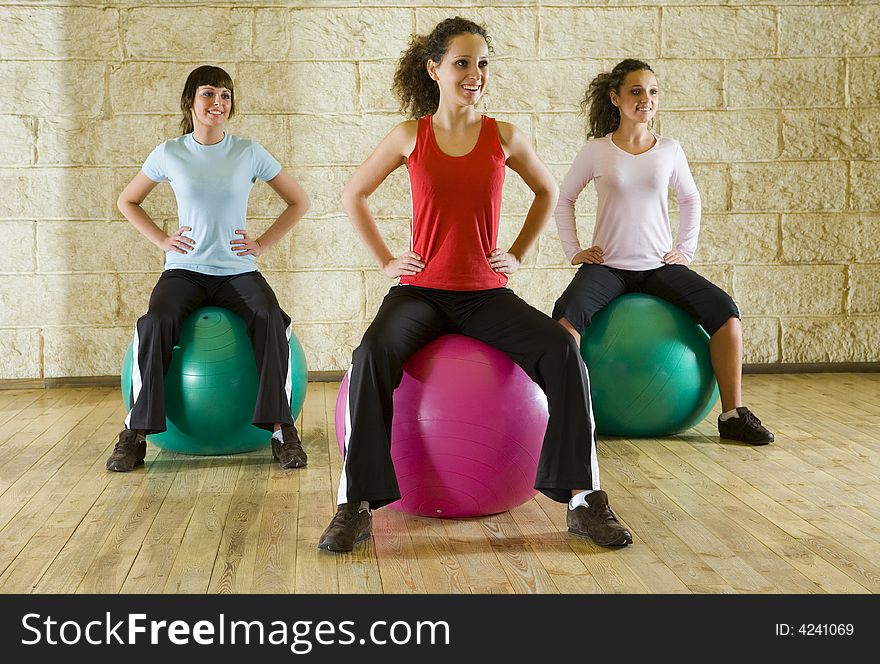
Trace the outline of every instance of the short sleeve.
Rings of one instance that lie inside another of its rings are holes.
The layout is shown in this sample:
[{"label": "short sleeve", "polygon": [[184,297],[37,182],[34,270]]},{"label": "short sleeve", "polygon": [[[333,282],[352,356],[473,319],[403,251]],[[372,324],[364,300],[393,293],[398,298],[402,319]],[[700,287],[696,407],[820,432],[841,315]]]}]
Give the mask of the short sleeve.
[{"label": "short sleeve", "polygon": [[280,163],[261,145],[254,141],[252,144],[253,162],[253,173],[254,177],[263,181],[267,181],[272,179],[278,175],[282,168]]},{"label": "short sleeve", "polygon": [[155,147],[146,160],[141,169],[148,178],[158,183],[168,180],[165,164],[165,142]]}]

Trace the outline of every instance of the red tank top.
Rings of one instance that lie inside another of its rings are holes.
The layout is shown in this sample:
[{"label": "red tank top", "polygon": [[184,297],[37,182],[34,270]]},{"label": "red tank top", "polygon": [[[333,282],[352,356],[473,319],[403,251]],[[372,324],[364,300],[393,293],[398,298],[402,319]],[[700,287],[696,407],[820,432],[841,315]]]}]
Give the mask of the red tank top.
[{"label": "red tank top", "polygon": [[506,159],[494,119],[483,115],[481,130],[475,147],[466,155],[455,157],[444,154],[436,144],[430,115],[419,119],[415,147],[407,162],[411,186],[413,210],[411,233],[411,249],[420,255],[426,266],[418,275],[400,277],[400,283],[447,290],[480,290],[501,287],[507,283],[507,275],[492,271],[487,256],[496,248]]}]

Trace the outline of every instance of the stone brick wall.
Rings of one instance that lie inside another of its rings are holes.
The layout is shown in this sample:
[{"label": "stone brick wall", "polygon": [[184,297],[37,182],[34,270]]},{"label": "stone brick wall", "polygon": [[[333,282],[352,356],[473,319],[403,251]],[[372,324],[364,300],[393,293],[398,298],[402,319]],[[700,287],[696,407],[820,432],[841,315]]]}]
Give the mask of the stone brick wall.
[{"label": "stone brick wall", "polygon": [[[641,57],[656,66],[663,98],[658,129],[682,142],[703,196],[705,218],[695,267],[733,293],[745,315],[747,363],[877,362],[880,358],[880,112],[880,2],[864,0],[667,0],[428,2],[410,0],[299,2],[23,2],[0,0],[0,230],[0,380],[114,375],[136,318],[143,310],[164,258],[117,214],[114,200],[154,145],[177,132],[177,101],[186,74],[193,66],[211,61],[227,68],[236,81],[239,114],[230,131],[263,142],[312,194],[313,208],[291,235],[260,261],[295,325],[313,371],[346,368],[350,354],[390,283],[376,269],[343,215],[339,193],[350,172],[399,118],[389,87],[394,63],[412,31],[426,31],[441,17],[458,13],[486,22],[496,43],[487,111],[525,130],[555,174],[561,179],[583,139],[577,105],[588,80],[623,57]],[[511,285],[545,312],[570,277],[552,222]],[[372,207],[393,250],[407,248],[408,185],[401,169],[373,196]],[[504,201],[502,237],[511,241],[530,202],[528,189],[511,172]],[[251,195],[250,224],[260,230],[280,211],[279,199],[260,183]],[[163,184],[144,203],[159,224],[175,224],[173,192]],[[579,202],[581,232],[589,238],[596,195],[588,189]]]}]

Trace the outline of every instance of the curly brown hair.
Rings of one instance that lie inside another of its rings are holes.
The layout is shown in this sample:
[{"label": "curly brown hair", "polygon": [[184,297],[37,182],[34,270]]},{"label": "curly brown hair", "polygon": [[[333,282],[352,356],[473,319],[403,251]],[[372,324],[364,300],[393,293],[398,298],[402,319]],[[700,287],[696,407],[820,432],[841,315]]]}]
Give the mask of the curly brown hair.
[{"label": "curly brown hair", "polygon": [[229,116],[231,118],[235,109],[235,96],[231,76],[222,68],[210,65],[203,65],[191,71],[186,80],[180,101],[180,106],[182,113],[180,127],[183,135],[194,131],[192,116],[192,109],[196,93],[199,87],[206,85],[219,88],[227,88],[231,95],[231,104]]},{"label": "curly brown hair", "polygon": [[646,62],[634,59],[625,59],[617,64],[611,71],[601,73],[594,78],[589,85],[580,106],[583,113],[588,116],[587,129],[587,138],[604,136],[618,128],[620,123],[620,110],[610,101],[610,92],[613,90],[619,94],[622,85],[627,75],[633,71],[654,71]]},{"label": "curly brown hair", "polygon": [[447,51],[450,42],[455,36],[467,33],[481,35],[492,52],[491,42],[485,27],[462,17],[452,17],[439,22],[428,35],[413,35],[407,48],[402,54],[394,76],[392,90],[400,101],[400,109],[410,118],[415,119],[436,112],[440,96],[438,84],[427,74],[426,64],[428,60],[439,63]]}]

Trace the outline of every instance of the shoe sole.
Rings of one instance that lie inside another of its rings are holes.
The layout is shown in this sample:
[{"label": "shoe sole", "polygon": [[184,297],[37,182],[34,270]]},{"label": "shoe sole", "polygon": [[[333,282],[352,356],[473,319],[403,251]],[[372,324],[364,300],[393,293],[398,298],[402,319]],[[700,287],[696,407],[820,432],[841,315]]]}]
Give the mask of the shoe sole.
[{"label": "shoe sole", "polygon": [[622,535],[620,538],[607,542],[600,542],[587,533],[572,528],[568,528],[568,532],[578,536],[586,538],[598,545],[608,547],[620,547],[632,544],[632,540],[631,536]]},{"label": "shoe sole", "polygon": [[337,553],[349,552],[353,550],[354,546],[361,542],[371,538],[371,531],[358,537],[355,541],[352,547],[346,548],[342,548],[334,546],[334,542],[321,542],[317,545],[317,549]]},{"label": "shoe sole", "polygon": [[291,464],[286,466],[281,464],[277,456],[273,455],[273,461],[278,462],[280,467],[285,470],[288,469],[306,467],[308,462],[306,461],[302,463],[297,463]]},{"label": "shoe sole", "polygon": [[106,466],[106,470],[113,472],[131,472],[136,468],[140,466],[144,465],[144,460],[138,460],[132,468],[122,468],[114,466]]},{"label": "shoe sole", "polygon": [[775,441],[775,437],[772,438],[755,441],[742,440],[734,438],[728,438],[722,435],[719,435],[720,439],[730,441],[742,443],[754,446],[761,446],[769,444]]}]

